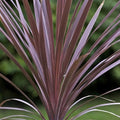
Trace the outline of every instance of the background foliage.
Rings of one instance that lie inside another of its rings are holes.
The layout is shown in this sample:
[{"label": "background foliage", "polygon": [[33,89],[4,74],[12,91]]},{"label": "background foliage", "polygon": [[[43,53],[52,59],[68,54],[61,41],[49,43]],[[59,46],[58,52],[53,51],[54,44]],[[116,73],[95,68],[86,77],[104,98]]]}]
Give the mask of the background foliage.
[{"label": "background foliage", "polygon": [[[34,91],[30,84],[27,81],[20,71],[12,61],[0,50],[0,72],[3,73],[9,78],[17,85],[22,89],[28,94],[30,93],[34,99],[35,100],[37,99],[37,95]],[[87,90],[85,90],[83,94],[93,93],[98,94],[102,93],[108,90],[116,87],[120,85],[120,66],[117,66],[117,67],[108,72],[97,80],[97,81],[92,84],[91,85]],[[0,95],[0,101],[7,98],[14,97],[20,97],[16,90],[11,87],[11,86],[1,79],[0,80],[0,93],[3,93],[1,94]],[[84,51],[85,52],[90,46],[92,42],[96,40],[102,32],[112,21],[117,14],[119,14],[119,10],[116,10],[114,14],[112,14],[112,15],[92,37],[88,45]],[[108,12],[114,6],[117,1],[118,0],[106,0],[104,6],[98,19],[95,25],[97,25]],[[26,69],[27,69],[26,65],[25,65],[23,60],[17,55],[15,50],[14,49],[5,37],[0,32],[0,40],[11,52],[24,67]],[[94,0],[94,2],[87,19],[85,26],[85,28],[87,24],[90,19],[94,13],[94,12],[102,1],[103,0]],[[56,10],[56,0],[51,0],[51,4],[53,15],[53,19],[54,31],[55,33],[55,26],[56,16],[55,18]],[[102,56],[99,59],[99,60],[104,58],[104,57],[108,56],[108,54],[114,51],[120,47],[120,44],[117,44],[117,45],[113,47]],[[71,8],[71,13],[73,12],[72,10],[76,4],[78,0],[74,0],[73,3],[73,8]],[[119,25],[118,27],[120,27]],[[107,88],[106,86],[107,84]]]}]

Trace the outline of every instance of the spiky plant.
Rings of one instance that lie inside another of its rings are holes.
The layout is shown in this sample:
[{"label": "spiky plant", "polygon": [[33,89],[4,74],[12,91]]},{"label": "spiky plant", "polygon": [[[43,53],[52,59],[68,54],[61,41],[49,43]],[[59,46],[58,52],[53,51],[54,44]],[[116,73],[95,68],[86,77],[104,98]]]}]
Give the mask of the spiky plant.
[{"label": "spiky plant", "polygon": [[[82,52],[90,38],[101,26],[107,19],[116,9],[120,4],[120,0],[117,3],[94,30],[92,30],[104,3],[104,0],[95,12],[92,18],[85,29],[81,35],[82,29],[86,20],[87,15],[91,7],[93,0],[79,0],[75,9],[72,17],[68,25],[68,20],[70,9],[72,4],[72,0],[57,0],[56,15],[56,33],[54,38],[52,17],[52,13],[50,4],[50,0],[33,0],[33,6],[34,14],[32,10],[28,1],[29,0],[22,0],[26,14],[27,18],[26,20],[20,5],[19,0],[11,0],[11,4],[15,7],[13,8],[9,5],[6,0],[0,0],[0,18],[4,28],[0,27],[0,30],[5,36],[13,46],[24,61],[28,67],[33,77],[31,77],[28,73],[2,43],[0,43],[0,47],[7,55],[19,68],[24,75],[34,88],[43,104],[47,113],[49,120],[73,120],[89,112],[95,111],[106,112],[115,116],[120,117],[117,115],[111,112],[99,109],[98,108],[102,106],[119,105],[120,103],[112,103],[108,100],[110,102],[103,104],[97,105],[93,107],[87,109],[81,112],[77,115],[73,117],[70,116],[72,113],[66,116],[67,112],[72,109],[74,113],[73,106],[84,98],[94,97],[88,101],[90,101],[98,97],[102,97],[102,95],[98,96],[87,96],[80,99],[76,102],[75,101],[79,94],[89,85],[106,72],[116,66],[120,64],[120,50],[118,50],[111,55],[105,59],[96,64],[97,65],[92,66],[99,57],[112,46],[120,42],[120,40],[115,41],[120,35],[120,29],[117,29],[107,40],[106,37],[119,23],[119,14],[113,21],[105,30],[100,36],[91,46],[86,53]],[[10,80],[2,74],[0,72],[0,76],[4,79],[17,89],[29,102],[19,99],[10,99],[3,101],[0,105],[0,109],[3,110],[19,111],[21,113],[15,113],[5,117],[1,118],[2,119],[14,118],[35,119],[40,119],[44,120],[46,119],[39,108],[35,104],[31,99]],[[35,110],[33,111],[20,108],[10,107],[3,107],[4,102],[5,103],[9,101],[17,101],[27,105]],[[118,88],[103,94],[103,95],[119,89]],[[77,109],[81,106],[78,105],[76,109]],[[104,39],[106,40],[101,43],[101,42]],[[17,13],[13,10],[16,9]]]}]

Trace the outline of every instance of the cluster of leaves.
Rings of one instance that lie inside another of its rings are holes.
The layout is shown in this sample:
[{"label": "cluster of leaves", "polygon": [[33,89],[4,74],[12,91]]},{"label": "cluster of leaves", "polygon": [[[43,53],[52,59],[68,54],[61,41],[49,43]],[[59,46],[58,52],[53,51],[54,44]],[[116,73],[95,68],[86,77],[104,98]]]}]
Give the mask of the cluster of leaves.
[{"label": "cluster of leaves", "polygon": [[[22,0],[26,14],[28,20],[26,20],[18,0],[11,0],[13,7],[17,10],[17,14],[5,0],[0,0],[0,11],[1,21],[5,29],[0,28],[0,30],[14,47],[20,56],[28,67],[32,75],[32,78],[29,74],[24,68],[8,50],[1,42],[0,47],[7,55],[19,68],[36,91],[46,110],[49,120],[67,120],[75,110],[79,108],[80,106],[75,109],[70,114],[66,116],[66,113],[70,110],[80,101],[84,99],[94,97],[90,101],[113,91],[119,90],[120,88],[115,89],[99,96],[90,95],[80,99],[74,103],[78,95],[89,85],[99,77],[111,69],[120,64],[120,50],[118,50],[111,55],[94,65],[95,61],[112,46],[120,42],[118,38],[120,35],[120,29],[118,29],[108,38],[102,43],[101,42],[119,23],[120,13],[113,21],[103,32],[90,47],[87,52],[83,54],[83,51],[87,43],[91,37],[101,26],[116,9],[120,4],[120,0],[116,4],[95,29],[92,31],[94,25],[98,17],[104,3],[104,0],[95,12],[93,16],[85,29],[83,33],[82,32],[87,16],[93,2],[93,0],[79,0],[75,9],[72,17],[68,25],[68,20],[70,9],[72,4],[72,0],[58,0],[57,5],[56,12],[57,10],[56,19],[56,29],[55,40],[54,37],[51,6],[49,0],[33,0],[34,15],[30,6],[28,0]],[[0,110],[11,110],[22,111],[18,114],[7,116],[0,119],[13,118],[19,118],[24,117],[24,119],[37,119],[33,117],[35,116],[45,120],[44,116],[34,102],[20,89],[10,80],[2,74],[0,72],[0,76],[4,79],[17,89],[29,102],[19,99],[10,99],[3,101],[0,105]],[[89,112],[95,111],[106,112],[115,116],[120,118],[120,116],[108,111],[102,110],[97,108],[104,106],[116,105],[120,105],[120,103],[112,103],[112,100],[106,99],[108,103],[97,105],[89,108],[81,112],[77,115],[71,118],[72,120],[76,119],[85,114]],[[24,109],[12,107],[2,107],[7,101],[17,101],[27,105],[33,109],[36,113],[35,115],[33,111]]]}]

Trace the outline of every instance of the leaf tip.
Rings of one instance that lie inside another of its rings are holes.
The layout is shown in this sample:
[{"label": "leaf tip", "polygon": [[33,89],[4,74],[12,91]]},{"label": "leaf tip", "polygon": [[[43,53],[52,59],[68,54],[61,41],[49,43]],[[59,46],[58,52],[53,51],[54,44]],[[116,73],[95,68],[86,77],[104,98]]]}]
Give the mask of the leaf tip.
[{"label": "leaf tip", "polygon": [[101,6],[103,6],[105,2],[105,0],[103,0],[103,3],[102,1]]}]

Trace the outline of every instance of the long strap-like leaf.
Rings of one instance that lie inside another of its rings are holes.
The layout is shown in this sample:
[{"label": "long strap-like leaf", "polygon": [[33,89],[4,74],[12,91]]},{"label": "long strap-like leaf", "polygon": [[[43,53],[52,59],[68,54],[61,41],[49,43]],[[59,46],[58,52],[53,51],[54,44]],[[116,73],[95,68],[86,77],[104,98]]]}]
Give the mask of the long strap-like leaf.
[{"label": "long strap-like leaf", "polygon": [[[74,60],[78,58],[81,53],[83,49],[83,48],[87,42],[88,36],[89,36],[92,29],[98,17],[104,3],[102,3],[99,7],[98,9],[89,23],[82,36],[77,46],[77,48],[76,48],[71,61],[69,67],[70,67]],[[69,71],[69,68],[68,69]]]},{"label": "long strap-like leaf", "polygon": [[[56,98],[54,99],[58,99],[58,95],[60,88],[60,74],[59,74],[61,70],[61,62],[60,58],[63,44],[65,32],[67,24],[68,17],[70,9],[72,2],[72,0],[66,0],[64,7],[65,6],[63,9],[62,7],[63,11],[64,12],[62,12],[60,20],[58,24],[57,24],[58,26],[56,27],[60,28],[58,30],[58,34],[56,40],[57,38],[56,49],[56,57],[55,55],[56,59],[56,63],[55,61],[56,68],[55,71],[56,69],[55,73],[56,71],[55,76],[55,81],[56,79],[55,84],[55,94]],[[61,1],[62,0],[58,0],[58,3],[60,3],[59,6],[62,4]],[[60,10],[59,12],[61,12]]]},{"label": "long strap-like leaf", "polygon": [[[2,74],[0,72],[0,77],[4,79],[4,80],[10,84],[20,92],[26,99],[30,101],[30,102],[39,112],[42,118],[45,120],[42,114],[39,110],[38,108],[30,98],[20,89],[12,82],[6,77]],[[2,109],[2,108],[1,107],[1,109]],[[15,109],[14,108],[14,110],[15,110]]]},{"label": "long strap-like leaf", "polygon": [[[86,30],[83,35],[81,39],[84,40],[84,39],[82,39],[83,37],[86,37],[86,40],[87,40],[88,36],[86,36],[86,31],[88,31],[89,28],[89,32],[87,32],[87,34],[89,35],[90,32],[93,26],[91,26],[91,23],[93,23],[92,25],[94,25],[95,22],[100,12],[100,11],[101,10],[103,3],[102,3],[91,20],[90,23],[86,29]],[[69,93],[71,93],[71,90],[68,90],[70,86],[68,85],[68,87],[66,86],[63,87],[63,90],[64,90],[64,88],[67,89],[67,91],[66,92],[64,91],[64,98],[68,98],[66,97],[67,94],[69,95]],[[69,81],[69,77],[70,77],[70,75],[69,72],[68,72],[68,74],[66,73],[66,74],[69,75],[65,77],[66,78],[64,81],[68,83],[71,84],[71,81]],[[78,50],[77,49],[82,49],[82,47],[80,46],[84,44],[79,45],[78,48],[76,49],[76,52],[78,52]],[[76,66],[73,64],[73,67]],[[74,87],[71,87],[72,90]],[[75,58],[74,59],[73,61],[75,61]],[[68,71],[69,71],[69,68],[68,68]],[[77,60],[78,58],[76,58]],[[80,61],[81,63],[82,61]],[[72,70],[72,68],[70,68]],[[65,86],[66,84],[64,84]],[[82,43],[83,43],[83,40]],[[70,65],[72,65],[70,64]],[[74,73],[72,72],[74,74]],[[80,42],[81,43],[81,42]],[[75,56],[74,56],[75,57]],[[78,57],[78,56],[77,56]],[[79,65],[78,65],[79,66]],[[70,67],[70,66],[69,66]],[[74,72],[75,72],[75,71]],[[68,77],[69,76],[69,77]],[[64,100],[63,100],[64,101]],[[63,105],[63,104],[62,105]]]},{"label": "long strap-like leaf", "polygon": [[73,54],[73,52],[75,48],[76,44],[78,41],[79,36],[81,32],[83,26],[86,19],[86,17],[91,6],[92,2],[92,0],[85,0],[80,10],[79,11],[79,12],[70,30],[69,31],[69,32],[66,39],[66,44],[63,49],[62,56],[63,54],[62,58],[63,62],[62,69],[62,73],[63,75],[66,71],[67,66],[68,67],[70,60]]}]

